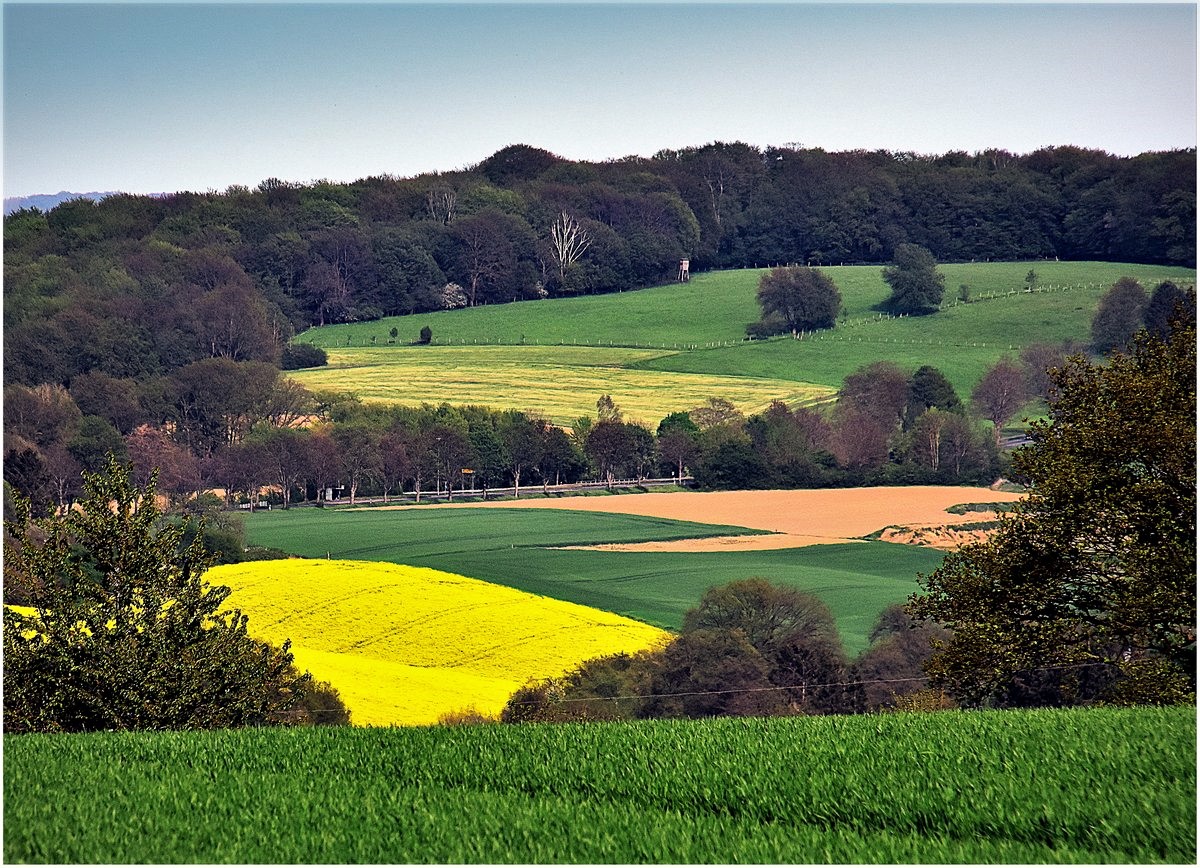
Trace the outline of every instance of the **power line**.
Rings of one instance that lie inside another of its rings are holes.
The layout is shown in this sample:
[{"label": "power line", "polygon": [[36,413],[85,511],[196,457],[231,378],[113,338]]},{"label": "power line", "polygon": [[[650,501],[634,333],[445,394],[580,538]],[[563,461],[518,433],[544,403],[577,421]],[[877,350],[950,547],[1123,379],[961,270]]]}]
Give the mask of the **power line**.
[{"label": "power line", "polygon": [[[924,675],[900,678],[816,683],[804,683],[791,685],[749,688],[732,688],[717,690],[646,694],[633,694],[608,697],[600,696],[553,699],[554,704],[605,701],[612,701],[722,695],[731,694],[799,690],[835,687],[851,687],[868,685],[927,681]],[[1011,674],[1043,672],[1099,666],[1114,665],[1105,661],[1097,661],[1088,663],[1064,664],[1019,670]],[[540,705],[542,702],[530,701],[508,703],[515,706]]]}]

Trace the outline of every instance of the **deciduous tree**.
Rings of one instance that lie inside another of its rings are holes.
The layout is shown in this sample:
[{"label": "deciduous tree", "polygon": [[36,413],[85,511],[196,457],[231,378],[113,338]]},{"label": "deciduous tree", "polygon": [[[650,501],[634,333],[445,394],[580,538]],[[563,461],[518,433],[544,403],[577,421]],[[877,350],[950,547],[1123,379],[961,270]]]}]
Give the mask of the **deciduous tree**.
[{"label": "deciduous tree", "polygon": [[1099,353],[1107,353],[1115,349],[1124,349],[1141,326],[1148,300],[1145,291],[1139,282],[1130,277],[1123,277],[1114,284],[1102,298],[1092,321],[1091,332],[1093,349]]},{"label": "deciduous tree", "polygon": [[944,276],[938,271],[936,261],[929,249],[913,244],[898,244],[895,250],[892,264],[883,270],[883,277],[893,292],[883,306],[894,313],[920,315],[932,313],[938,309],[944,293]]},{"label": "deciduous tree", "polygon": [[183,528],[164,524],[154,504],[154,488],[136,489],[125,470],[112,461],[102,474],[88,474],[80,509],[32,523],[27,503],[18,500],[12,520],[6,524],[11,543],[5,546],[4,580],[26,589],[34,615],[4,609],[4,727],[7,732],[133,729],[206,729],[284,723],[310,687],[311,676],[295,672],[287,644],[275,649],[247,636],[247,616],[225,604],[231,590],[210,584],[202,578],[207,562],[199,540],[181,546]]},{"label": "deciduous tree", "polygon": [[1006,355],[993,365],[984,375],[972,393],[972,403],[983,418],[992,421],[995,441],[999,445],[1003,427],[1028,400],[1026,374],[1022,367]]},{"label": "deciduous tree", "polygon": [[1014,453],[1014,466],[1031,488],[989,542],[967,546],[948,555],[941,568],[921,580],[923,592],[910,598],[910,611],[917,617],[938,620],[955,632],[931,664],[930,675],[966,703],[1068,703],[1106,695],[1111,700],[1170,701],[1195,690],[1196,568],[1196,334],[1194,325],[1177,324],[1168,342],[1142,331],[1128,354],[1117,352],[1105,367],[1075,356],[1055,378],[1058,389],[1047,420],[1030,426],[1033,445]]},{"label": "deciduous tree", "polygon": [[764,319],[776,318],[793,334],[803,331],[833,327],[841,307],[841,294],[833,280],[820,270],[802,266],[775,267],[761,277],[757,292],[757,297]]}]

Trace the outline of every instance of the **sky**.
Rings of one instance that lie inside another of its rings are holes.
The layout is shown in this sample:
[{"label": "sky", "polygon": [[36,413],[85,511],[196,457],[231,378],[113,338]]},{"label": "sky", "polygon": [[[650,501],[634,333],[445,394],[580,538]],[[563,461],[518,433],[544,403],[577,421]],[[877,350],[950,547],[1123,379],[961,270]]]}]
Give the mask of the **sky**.
[{"label": "sky", "polygon": [[741,4],[496,3],[258,4],[31,4],[3,3],[3,196],[69,191],[146,193],[252,187],[268,177],[299,182],[452,171],[474,165],[506,145],[523,142],[575,160],[605,160],[727,140],[753,144],[938,153],[1002,148],[1023,154],[1048,145],[1079,145],[1121,155],[1196,146],[1196,4]]}]

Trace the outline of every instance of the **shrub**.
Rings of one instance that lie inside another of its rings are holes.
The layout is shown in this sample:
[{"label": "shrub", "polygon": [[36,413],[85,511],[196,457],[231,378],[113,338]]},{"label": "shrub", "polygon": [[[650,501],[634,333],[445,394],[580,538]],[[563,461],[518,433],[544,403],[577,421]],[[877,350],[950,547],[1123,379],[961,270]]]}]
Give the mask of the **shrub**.
[{"label": "shrub", "polygon": [[419,336],[418,343],[424,345],[430,344],[432,340],[432,329],[428,326],[423,326],[420,331]]},{"label": "shrub", "polygon": [[209,561],[198,537],[183,545],[184,527],[163,522],[155,503],[154,484],[139,490],[130,483],[129,471],[110,457],[105,473],[84,474],[85,493],[77,510],[31,522],[27,502],[17,501],[7,528],[3,582],[24,589],[34,613],[4,610],[4,730],[18,732],[221,728],[301,722],[297,707],[311,690],[311,676],[295,671],[287,641],[278,649],[248,637],[246,615],[224,606],[231,589],[201,580]]},{"label": "shrub", "polygon": [[327,354],[324,349],[310,344],[289,344],[284,347],[281,356],[280,365],[283,370],[295,370],[323,366],[327,364]]}]

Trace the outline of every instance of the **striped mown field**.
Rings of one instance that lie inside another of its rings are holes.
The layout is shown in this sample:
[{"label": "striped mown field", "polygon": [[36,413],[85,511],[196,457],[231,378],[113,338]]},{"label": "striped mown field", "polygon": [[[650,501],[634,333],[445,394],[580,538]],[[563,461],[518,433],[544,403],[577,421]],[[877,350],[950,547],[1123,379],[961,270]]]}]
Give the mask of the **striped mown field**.
[{"label": "striped mown field", "polygon": [[277,643],[290,637],[297,665],[336,687],[352,713],[352,723],[363,725],[406,725],[434,723],[445,713],[472,707],[485,714],[497,714],[512,693],[527,681],[558,675],[590,657],[643,650],[666,638],[665,631],[614,614],[432,569],[374,562],[287,559],[218,566],[206,573],[208,581],[233,588],[229,603],[248,614],[251,635]]}]

